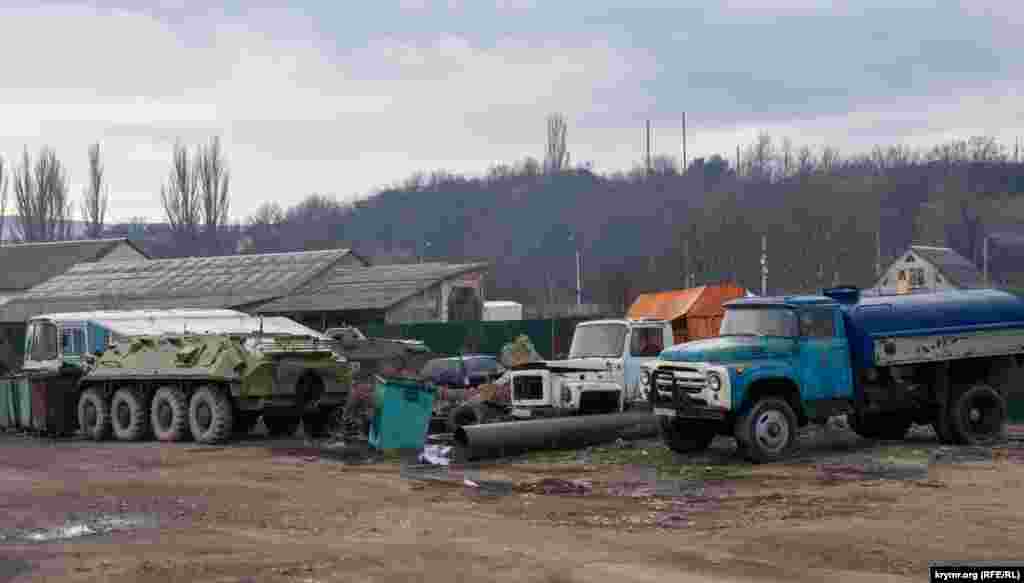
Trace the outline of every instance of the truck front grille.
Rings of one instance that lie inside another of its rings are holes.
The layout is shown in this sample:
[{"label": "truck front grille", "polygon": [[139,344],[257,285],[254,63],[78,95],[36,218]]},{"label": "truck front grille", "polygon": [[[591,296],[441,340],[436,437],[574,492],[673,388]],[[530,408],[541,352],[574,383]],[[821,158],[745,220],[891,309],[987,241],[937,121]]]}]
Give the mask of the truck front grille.
[{"label": "truck front grille", "polygon": [[685,367],[661,367],[652,374],[652,384],[658,393],[666,392],[671,400],[671,391],[677,389],[689,393],[699,393],[706,387],[706,379],[704,374],[695,368]]},{"label": "truck front grille", "polygon": [[525,375],[523,376],[515,376],[513,379],[513,400],[539,400],[543,399],[543,376],[537,376]]}]

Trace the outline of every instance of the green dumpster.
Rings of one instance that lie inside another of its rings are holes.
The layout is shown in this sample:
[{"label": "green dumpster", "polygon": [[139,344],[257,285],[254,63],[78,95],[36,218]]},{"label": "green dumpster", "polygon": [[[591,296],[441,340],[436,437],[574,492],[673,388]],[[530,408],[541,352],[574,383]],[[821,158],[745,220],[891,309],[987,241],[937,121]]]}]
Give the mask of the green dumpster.
[{"label": "green dumpster", "polygon": [[23,429],[28,429],[32,427],[31,418],[31,398],[30,385],[27,377],[21,376],[15,378],[13,384],[14,410],[16,411],[17,419],[16,427]]},{"label": "green dumpster", "polygon": [[378,380],[375,391],[375,408],[369,436],[369,445],[379,450],[410,449],[418,450],[423,447],[432,413],[435,389],[430,385],[412,380],[391,378]]},{"label": "green dumpster", "polygon": [[13,401],[12,397],[13,391],[11,378],[0,378],[0,429],[7,429],[15,427],[16,416],[13,410]]}]

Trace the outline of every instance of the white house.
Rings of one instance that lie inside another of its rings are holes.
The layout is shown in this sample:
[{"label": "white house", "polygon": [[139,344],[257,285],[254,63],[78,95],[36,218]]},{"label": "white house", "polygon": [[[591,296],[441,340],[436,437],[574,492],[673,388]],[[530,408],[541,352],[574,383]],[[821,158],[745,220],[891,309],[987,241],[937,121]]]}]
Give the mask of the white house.
[{"label": "white house", "polygon": [[881,294],[978,288],[985,287],[984,276],[974,264],[951,248],[913,245],[893,262],[883,273],[873,288]]}]

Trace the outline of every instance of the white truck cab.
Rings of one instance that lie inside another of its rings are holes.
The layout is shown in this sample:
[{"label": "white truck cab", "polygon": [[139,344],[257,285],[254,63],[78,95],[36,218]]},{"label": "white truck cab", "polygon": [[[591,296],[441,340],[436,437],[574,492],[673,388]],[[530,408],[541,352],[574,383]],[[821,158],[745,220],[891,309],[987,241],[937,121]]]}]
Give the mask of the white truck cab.
[{"label": "white truck cab", "polygon": [[609,319],[579,323],[575,329],[568,358],[535,364],[526,369],[510,371],[512,406],[512,415],[523,418],[572,412],[587,413],[611,413],[625,410],[633,403],[645,402],[647,398],[640,381],[641,364],[656,359],[663,350],[672,344],[673,334],[669,321],[652,319]]}]

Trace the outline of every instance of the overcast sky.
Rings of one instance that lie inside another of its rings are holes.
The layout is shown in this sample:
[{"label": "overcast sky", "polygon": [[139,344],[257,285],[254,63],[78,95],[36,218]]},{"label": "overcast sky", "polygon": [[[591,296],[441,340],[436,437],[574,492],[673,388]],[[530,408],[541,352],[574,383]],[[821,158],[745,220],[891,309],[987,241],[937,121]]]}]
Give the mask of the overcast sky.
[{"label": "overcast sky", "polygon": [[546,114],[563,111],[569,119],[568,142],[573,162],[590,160],[598,171],[626,170],[642,157],[644,119],[652,119],[655,153],[680,155],[682,110],[688,113],[690,157],[733,152],[763,130],[811,146],[834,145],[847,154],[881,144],[925,145],[977,134],[994,135],[1010,146],[1024,130],[1020,93],[1024,82],[1024,1],[963,2],[760,0],[587,2],[514,0],[359,2],[236,2],[209,9],[206,2],[129,0],[74,3],[5,1],[0,8],[0,53],[4,58],[0,91],[0,152],[9,160],[48,143],[67,165],[76,201],[86,176],[87,144],[101,141],[111,190],[111,219],[160,218],[159,188],[167,175],[174,140],[193,145],[221,135],[232,171],[232,216],[242,218],[267,199],[290,205],[314,191],[349,198],[406,178],[415,171],[440,169],[476,174],[495,164],[543,154]]}]

